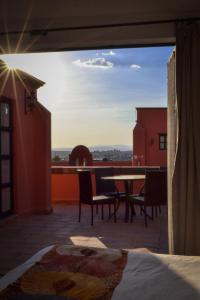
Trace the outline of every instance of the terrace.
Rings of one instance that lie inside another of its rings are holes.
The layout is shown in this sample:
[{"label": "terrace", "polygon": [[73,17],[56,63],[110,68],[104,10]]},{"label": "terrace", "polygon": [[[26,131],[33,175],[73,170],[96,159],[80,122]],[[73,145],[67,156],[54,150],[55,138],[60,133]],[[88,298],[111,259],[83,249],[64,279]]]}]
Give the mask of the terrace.
[{"label": "terrace", "polygon": [[[2,188],[4,197],[0,204],[0,212],[2,216],[0,223],[0,277],[23,262],[43,248],[53,244],[70,244],[125,249],[146,248],[150,251],[168,253],[167,214],[166,208],[162,209],[162,214],[152,222],[150,220],[148,229],[144,225],[144,218],[138,211],[133,223],[124,223],[124,214],[125,206],[123,202],[117,214],[117,224],[106,215],[104,220],[95,215],[94,226],[90,226],[90,208],[86,207],[83,208],[81,224],[78,220],[79,183],[78,182],[77,169],[85,163],[92,172],[93,194],[96,195],[95,176],[94,172],[95,168],[109,167],[114,169],[116,174],[144,174],[147,167],[138,167],[138,163],[144,165],[144,161],[136,163],[137,167],[132,167],[132,160],[126,161],[105,161],[99,162],[92,160],[89,165],[85,157],[75,158],[72,165],[68,166],[70,162],[51,164],[50,150],[51,146],[51,132],[50,113],[36,100],[33,111],[24,111],[24,100],[22,96],[13,110],[16,122],[12,137],[14,141],[13,153],[15,153],[13,182],[5,182]],[[5,91],[5,96],[2,100],[2,115],[8,118],[7,110],[3,109],[6,103],[10,103],[8,97],[12,91],[7,83]],[[133,193],[138,193],[142,181],[134,183]],[[17,88],[24,97],[24,87],[18,79]],[[40,86],[44,82],[38,82],[35,78],[31,78],[34,90],[36,84]],[[157,165],[166,165],[165,159],[160,156]],[[120,181],[117,185],[119,191],[124,191],[124,183]],[[6,159],[11,159],[11,146],[6,153]],[[158,149],[158,134],[155,139],[156,148]],[[39,151],[35,151],[35,144],[40,145]],[[30,131],[36,133],[34,139],[29,133]],[[7,132],[11,126],[11,118],[9,118],[10,127],[6,127]],[[8,187],[13,191],[6,194]],[[17,136],[20,131],[20,140]],[[156,165],[155,160],[151,165]],[[52,174],[48,171],[52,168]],[[27,79],[31,77],[26,74]],[[16,116],[20,113],[20,118]],[[8,178],[12,178],[11,174]]]},{"label": "terrace", "polygon": [[[22,263],[42,248],[54,244],[66,244],[83,245],[100,247],[132,249],[141,248],[146,248],[153,252],[162,253],[168,253],[167,213],[166,207],[163,207],[160,215],[154,221],[150,221],[147,229],[144,225],[144,218],[140,216],[139,211],[137,211],[137,216],[132,223],[124,223],[124,203],[121,204],[117,214],[117,223],[113,223],[113,219],[108,219],[108,210],[105,206],[105,215],[102,221],[100,215],[95,215],[94,226],[90,226],[90,209],[87,205],[83,207],[82,218],[81,223],[78,222],[78,179],[75,167],[52,166],[52,191],[53,213],[45,215],[32,215],[17,217],[13,216],[5,221],[1,221],[0,230],[0,274],[1,276],[13,268]],[[136,168],[124,166],[118,167],[114,170],[123,173],[136,174],[144,172],[144,167]],[[93,187],[95,191],[94,173],[93,175]],[[123,191],[123,186],[119,184],[118,188]],[[134,189],[137,189],[137,184]]]},{"label": "terrace", "polygon": [[89,221],[90,213],[88,206],[84,208],[84,216],[83,221],[79,224],[77,219],[78,209],[77,205],[56,204],[53,208],[55,213],[43,216],[34,215],[27,217],[23,217],[12,222],[0,228],[0,241],[1,245],[0,254],[0,276],[4,275],[8,271],[22,263],[44,247],[54,244],[69,244],[100,247],[132,249],[135,248],[147,248],[151,251],[158,253],[168,253],[167,232],[167,213],[164,208],[161,215],[157,219],[150,223],[148,229],[145,228],[143,219],[138,215],[134,223],[124,223],[124,211],[121,205],[116,225],[112,220],[108,220],[107,215],[103,221],[99,216],[95,216],[95,224],[92,228]]},{"label": "terrace", "polygon": [[[165,271],[160,275],[154,276],[158,269],[147,264],[150,273],[140,269],[129,285],[124,285],[124,293],[121,299],[129,299],[134,295],[139,299],[152,297],[156,299],[168,299],[170,294],[171,299],[199,299],[199,266],[200,244],[199,234],[200,222],[200,189],[199,130],[200,126],[199,109],[199,89],[200,67],[199,54],[200,46],[200,7],[198,1],[153,1],[148,5],[143,1],[125,1],[96,2],[94,7],[89,1],[78,1],[75,7],[73,1],[63,1],[59,4],[49,1],[41,1],[30,8],[26,1],[15,2],[10,0],[2,2],[3,19],[0,37],[1,43],[1,53],[40,52],[104,48],[157,45],[176,45],[176,50],[169,64],[172,68],[168,75],[170,83],[168,110],[168,181],[169,255],[157,266]],[[38,102],[34,111],[24,109],[24,102],[33,98],[38,87],[43,83],[29,77],[30,89],[28,94],[18,80],[13,80],[16,84],[14,91],[19,90],[19,97],[16,97],[10,84],[1,99],[7,116],[10,109],[9,105],[14,103],[12,113],[16,124],[3,126],[1,130],[11,134],[13,129],[14,152],[10,150],[1,159],[8,160],[12,166],[12,153],[14,153],[14,174],[9,175],[14,181],[2,185],[0,209],[0,217],[4,217],[7,213],[21,214],[20,219],[14,215],[6,220],[0,219],[0,276],[25,260],[41,248],[54,243],[65,243],[95,245],[100,247],[131,248],[145,247],[154,252],[168,252],[167,233],[167,210],[162,210],[162,214],[146,229],[138,213],[133,223],[124,223],[122,205],[118,213],[118,221],[115,225],[113,220],[95,218],[95,226],[89,226],[89,208],[84,208],[84,218],[80,225],[77,220],[77,208],[78,192],[75,173],[60,172],[50,174],[50,113]],[[166,137],[160,132],[160,146],[166,143]],[[45,215],[33,215],[32,213],[46,213],[50,211],[53,206],[53,214]],[[52,199],[50,196],[51,180],[52,178]],[[32,149],[36,150],[33,156],[29,155]],[[139,271],[141,276],[137,285]],[[41,134],[32,135],[33,131]],[[67,187],[66,178],[70,179]],[[138,289],[140,296],[135,294]],[[152,146],[155,140],[150,140]],[[154,79],[155,85],[159,81]]]}]

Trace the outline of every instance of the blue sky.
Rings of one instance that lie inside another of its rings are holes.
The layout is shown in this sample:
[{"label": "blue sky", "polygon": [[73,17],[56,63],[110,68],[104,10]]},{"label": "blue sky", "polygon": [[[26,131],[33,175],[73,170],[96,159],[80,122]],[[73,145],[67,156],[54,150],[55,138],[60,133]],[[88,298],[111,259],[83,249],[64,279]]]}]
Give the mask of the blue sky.
[{"label": "blue sky", "polygon": [[51,111],[52,115],[52,147],[73,147],[78,144],[93,145],[132,144],[132,131],[135,124],[135,107],[140,106],[167,106],[167,63],[173,47],[155,47],[153,48],[133,48],[66,52],[31,54],[9,55],[2,55],[1,59],[5,60],[10,66],[22,69],[46,82],[45,86],[38,90],[39,101]]}]

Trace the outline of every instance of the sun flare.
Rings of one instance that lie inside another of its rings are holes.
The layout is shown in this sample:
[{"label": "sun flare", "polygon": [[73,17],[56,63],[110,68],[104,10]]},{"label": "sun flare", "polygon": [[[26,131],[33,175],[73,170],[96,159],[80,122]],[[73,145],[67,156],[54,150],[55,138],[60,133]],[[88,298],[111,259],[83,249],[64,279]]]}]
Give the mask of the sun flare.
[{"label": "sun flare", "polygon": [[11,70],[12,69],[16,69],[20,67],[19,64],[18,60],[16,59],[18,55],[19,54],[14,54],[10,55],[6,55],[4,58],[2,55],[3,59],[7,65],[7,68]]}]

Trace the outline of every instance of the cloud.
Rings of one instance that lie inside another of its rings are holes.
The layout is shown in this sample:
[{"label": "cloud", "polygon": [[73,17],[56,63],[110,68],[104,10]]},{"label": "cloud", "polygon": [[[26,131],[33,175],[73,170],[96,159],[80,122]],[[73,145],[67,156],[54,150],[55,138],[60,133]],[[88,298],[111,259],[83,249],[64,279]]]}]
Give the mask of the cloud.
[{"label": "cloud", "polygon": [[140,65],[132,64],[129,66],[134,69],[140,69],[142,67]]},{"label": "cloud", "polygon": [[117,54],[113,51],[111,50],[107,52],[100,52],[102,53],[98,52],[96,54],[96,56],[114,56]]},{"label": "cloud", "polygon": [[113,51],[111,50],[108,52],[102,52],[102,55],[107,56],[114,56],[117,54]]},{"label": "cloud", "polygon": [[76,65],[76,66],[88,68],[94,68],[109,69],[113,67],[114,65],[111,61],[107,60],[104,58],[91,58],[93,59],[81,60],[79,59],[72,62]]}]

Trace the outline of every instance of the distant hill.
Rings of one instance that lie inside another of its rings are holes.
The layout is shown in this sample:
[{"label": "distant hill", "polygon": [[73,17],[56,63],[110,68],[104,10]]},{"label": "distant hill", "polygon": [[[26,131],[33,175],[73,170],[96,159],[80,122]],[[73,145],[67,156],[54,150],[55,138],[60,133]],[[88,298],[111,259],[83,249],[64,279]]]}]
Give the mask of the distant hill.
[{"label": "distant hill", "polygon": [[[89,146],[89,148],[91,152],[96,151],[104,151],[115,150],[126,151],[130,151],[132,150],[132,146],[130,145],[122,145],[118,144],[120,145],[99,145]],[[72,148],[68,147],[70,148],[53,148],[52,150],[56,152],[59,151],[68,151],[66,152],[70,151],[71,153]]]},{"label": "distant hill", "polygon": [[106,151],[113,150],[128,151],[132,150],[132,147],[129,145],[94,145],[96,146],[91,146],[89,147],[90,151]]},{"label": "distant hill", "polygon": [[[132,151],[132,147],[128,145],[96,145],[94,146],[90,146],[89,148],[92,154],[93,158],[93,160],[103,160],[105,159],[110,161],[125,160],[131,160],[133,155]],[[70,154],[72,150],[72,148],[53,148],[52,151],[52,159],[57,160],[68,160]]]}]

